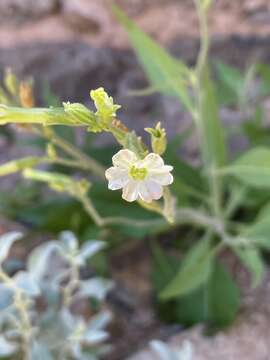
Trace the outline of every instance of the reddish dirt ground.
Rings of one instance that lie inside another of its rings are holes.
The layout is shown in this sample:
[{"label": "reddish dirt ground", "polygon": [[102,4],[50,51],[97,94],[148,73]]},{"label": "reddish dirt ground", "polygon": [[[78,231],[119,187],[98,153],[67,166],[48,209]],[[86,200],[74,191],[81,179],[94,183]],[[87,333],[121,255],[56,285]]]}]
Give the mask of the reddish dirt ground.
[{"label": "reddish dirt ground", "polygon": [[[72,40],[79,40],[96,45],[103,46],[126,47],[128,43],[127,36],[112,14],[108,5],[108,1],[102,0],[72,0],[64,1],[59,9],[53,13],[39,18],[30,18],[19,24],[16,20],[16,13],[0,25],[0,46],[4,47],[15,46],[23,43]],[[139,26],[160,41],[166,43],[177,37],[198,36],[198,24],[194,5],[192,0],[158,0],[154,1],[118,0],[118,1]],[[234,34],[249,36],[253,35],[266,36],[270,35],[270,3],[266,0],[215,0],[210,16],[210,25],[212,34],[216,36],[226,36]]]}]

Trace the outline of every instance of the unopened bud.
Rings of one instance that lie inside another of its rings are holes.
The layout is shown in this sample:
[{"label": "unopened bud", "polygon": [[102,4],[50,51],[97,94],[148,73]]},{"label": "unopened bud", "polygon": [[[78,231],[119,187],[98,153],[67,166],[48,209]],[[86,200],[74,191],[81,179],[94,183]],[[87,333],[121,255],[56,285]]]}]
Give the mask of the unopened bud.
[{"label": "unopened bud", "polygon": [[70,125],[78,125],[87,126],[90,128],[96,129],[97,127],[97,120],[95,114],[85,106],[83,104],[77,103],[73,103],[65,102],[67,103],[63,103],[65,113],[68,115],[68,118]]},{"label": "unopened bud", "polygon": [[6,68],[4,79],[4,83],[6,88],[11,95],[16,96],[18,92],[19,86],[18,80],[17,79],[15,75],[9,67],[7,70]]},{"label": "unopened bud", "polygon": [[0,166],[0,176],[4,176],[21,171],[27,168],[30,168],[36,165],[40,162],[40,159],[37,157],[26,157],[26,158],[15,160],[10,161]]},{"label": "unopened bud", "polygon": [[19,91],[20,101],[22,106],[26,108],[30,108],[34,107],[35,103],[34,102],[33,88],[31,83],[29,82],[21,82],[20,84]]},{"label": "unopened bud", "polygon": [[167,145],[167,141],[166,130],[163,128],[161,128],[161,124],[162,123],[158,122],[155,128],[145,128],[145,131],[149,133],[151,136],[151,145],[154,153],[161,155],[165,152]]},{"label": "unopened bud", "polygon": [[52,143],[48,143],[50,144],[47,144],[47,154],[50,159],[56,159],[57,157],[57,153],[55,147]]},{"label": "unopened bud", "polygon": [[104,88],[100,87],[100,88],[91,91],[90,94],[91,99],[93,100],[96,108],[97,109],[96,114],[100,123],[100,125],[103,129],[104,130],[108,130],[108,126],[109,126],[116,115],[116,111],[122,106],[115,104],[114,105],[113,98],[108,95],[105,91]]}]

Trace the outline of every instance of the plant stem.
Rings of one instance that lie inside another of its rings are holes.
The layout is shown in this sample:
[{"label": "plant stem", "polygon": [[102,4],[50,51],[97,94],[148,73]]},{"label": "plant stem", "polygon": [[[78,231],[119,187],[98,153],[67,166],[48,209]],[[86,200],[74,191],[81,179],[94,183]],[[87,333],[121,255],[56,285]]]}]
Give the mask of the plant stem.
[{"label": "plant stem", "polygon": [[[80,166],[91,171],[96,175],[103,179],[104,181],[105,177],[105,171],[104,167],[95,160],[84,153],[82,152],[70,143],[57,135],[51,128],[49,132],[44,131],[41,136],[45,137],[48,141],[49,140],[55,145],[61,149],[66,153],[75,159],[79,161]],[[40,135],[40,131],[38,129],[39,133]]]},{"label": "plant stem", "polygon": [[200,0],[195,0],[195,2],[199,19],[200,27],[200,39],[201,43],[200,46],[200,50],[197,62],[196,69],[197,73],[200,74],[203,72],[204,67],[207,62],[209,47],[209,38],[208,29],[207,16],[205,11],[202,7],[200,3]]},{"label": "plant stem", "polygon": [[70,306],[72,301],[72,297],[73,293],[77,286],[79,281],[79,270],[76,264],[73,263],[75,262],[71,260],[70,263],[70,278],[69,282],[65,288],[64,291],[64,303],[66,307],[69,307]]},{"label": "plant stem", "polygon": [[[196,68],[197,82],[198,104],[199,114],[199,118],[197,122],[198,129],[200,134],[203,134],[202,127],[203,122],[202,101],[202,92],[203,80],[205,69],[207,65],[209,48],[209,39],[207,15],[207,10],[203,6],[200,0],[195,0],[198,15],[200,24],[200,35],[201,45],[197,63]],[[213,213],[217,218],[222,218],[221,203],[221,195],[220,182],[218,177],[215,172],[216,164],[210,164],[209,163],[209,159],[204,159],[204,165],[206,172],[209,176],[209,188],[211,192],[212,196],[212,203]],[[205,149],[202,149],[203,154]],[[209,164],[211,167],[209,169]]]},{"label": "plant stem", "polygon": [[84,163],[79,163],[78,161],[64,158],[57,157],[52,159],[50,158],[44,158],[44,162],[47,163],[49,163],[57,165],[62,165],[67,167],[76,168],[84,170],[89,170],[89,166],[88,166]]},{"label": "plant stem", "polygon": [[[95,208],[92,202],[85,194],[76,198],[83,204],[86,211],[96,224],[97,225],[102,227],[110,225],[124,225],[137,227],[141,228],[142,227],[150,228],[151,227],[157,227],[161,230],[168,230],[171,226],[166,220],[162,219],[152,219],[146,220],[134,219],[123,217],[101,217],[97,210]],[[218,218],[212,217],[202,212],[189,208],[178,208],[176,212],[176,216],[174,226],[186,224],[191,224],[203,228],[211,228],[213,232],[223,236],[224,232],[223,225]]]},{"label": "plant stem", "polygon": [[80,194],[77,198],[82,204],[83,205],[85,210],[98,226],[104,226],[104,219],[100,216],[98,212],[95,208],[92,202],[89,197],[85,194],[81,195]]}]

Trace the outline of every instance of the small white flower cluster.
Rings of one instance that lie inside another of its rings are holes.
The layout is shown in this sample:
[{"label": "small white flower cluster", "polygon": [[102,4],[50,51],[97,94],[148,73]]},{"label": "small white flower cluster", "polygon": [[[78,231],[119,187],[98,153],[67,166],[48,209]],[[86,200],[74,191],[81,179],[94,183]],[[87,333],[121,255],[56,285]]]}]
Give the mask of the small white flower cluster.
[{"label": "small white flower cluster", "polygon": [[108,186],[110,190],[114,190],[123,189],[122,198],[129,202],[132,202],[139,199],[149,203],[153,200],[159,200],[163,195],[163,187],[170,185],[173,181],[173,177],[171,173],[173,166],[165,165],[163,159],[158,154],[152,153],[148,154],[144,159],[139,159],[134,152],[124,148],[112,157],[113,167],[108,168],[105,174],[106,177],[109,182]]}]

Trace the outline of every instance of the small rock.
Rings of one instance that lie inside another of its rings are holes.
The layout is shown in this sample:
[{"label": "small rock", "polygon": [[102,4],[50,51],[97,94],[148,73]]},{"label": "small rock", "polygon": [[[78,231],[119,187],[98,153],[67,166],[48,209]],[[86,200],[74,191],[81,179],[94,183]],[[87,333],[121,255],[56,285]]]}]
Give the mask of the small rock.
[{"label": "small rock", "polygon": [[109,25],[109,16],[108,7],[106,7],[104,1],[100,0],[99,1],[79,0],[62,0],[62,12],[66,21],[70,27],[79,32],[97,32]]},{"label": "small rock", "polygon": [[58,8],[59,2],[58,0],[1,0],[0,3],[1,22],[8,22],[12,21],[14,23],[21,22],[29,19],[38,18],[45,16],[54,12]]}]

